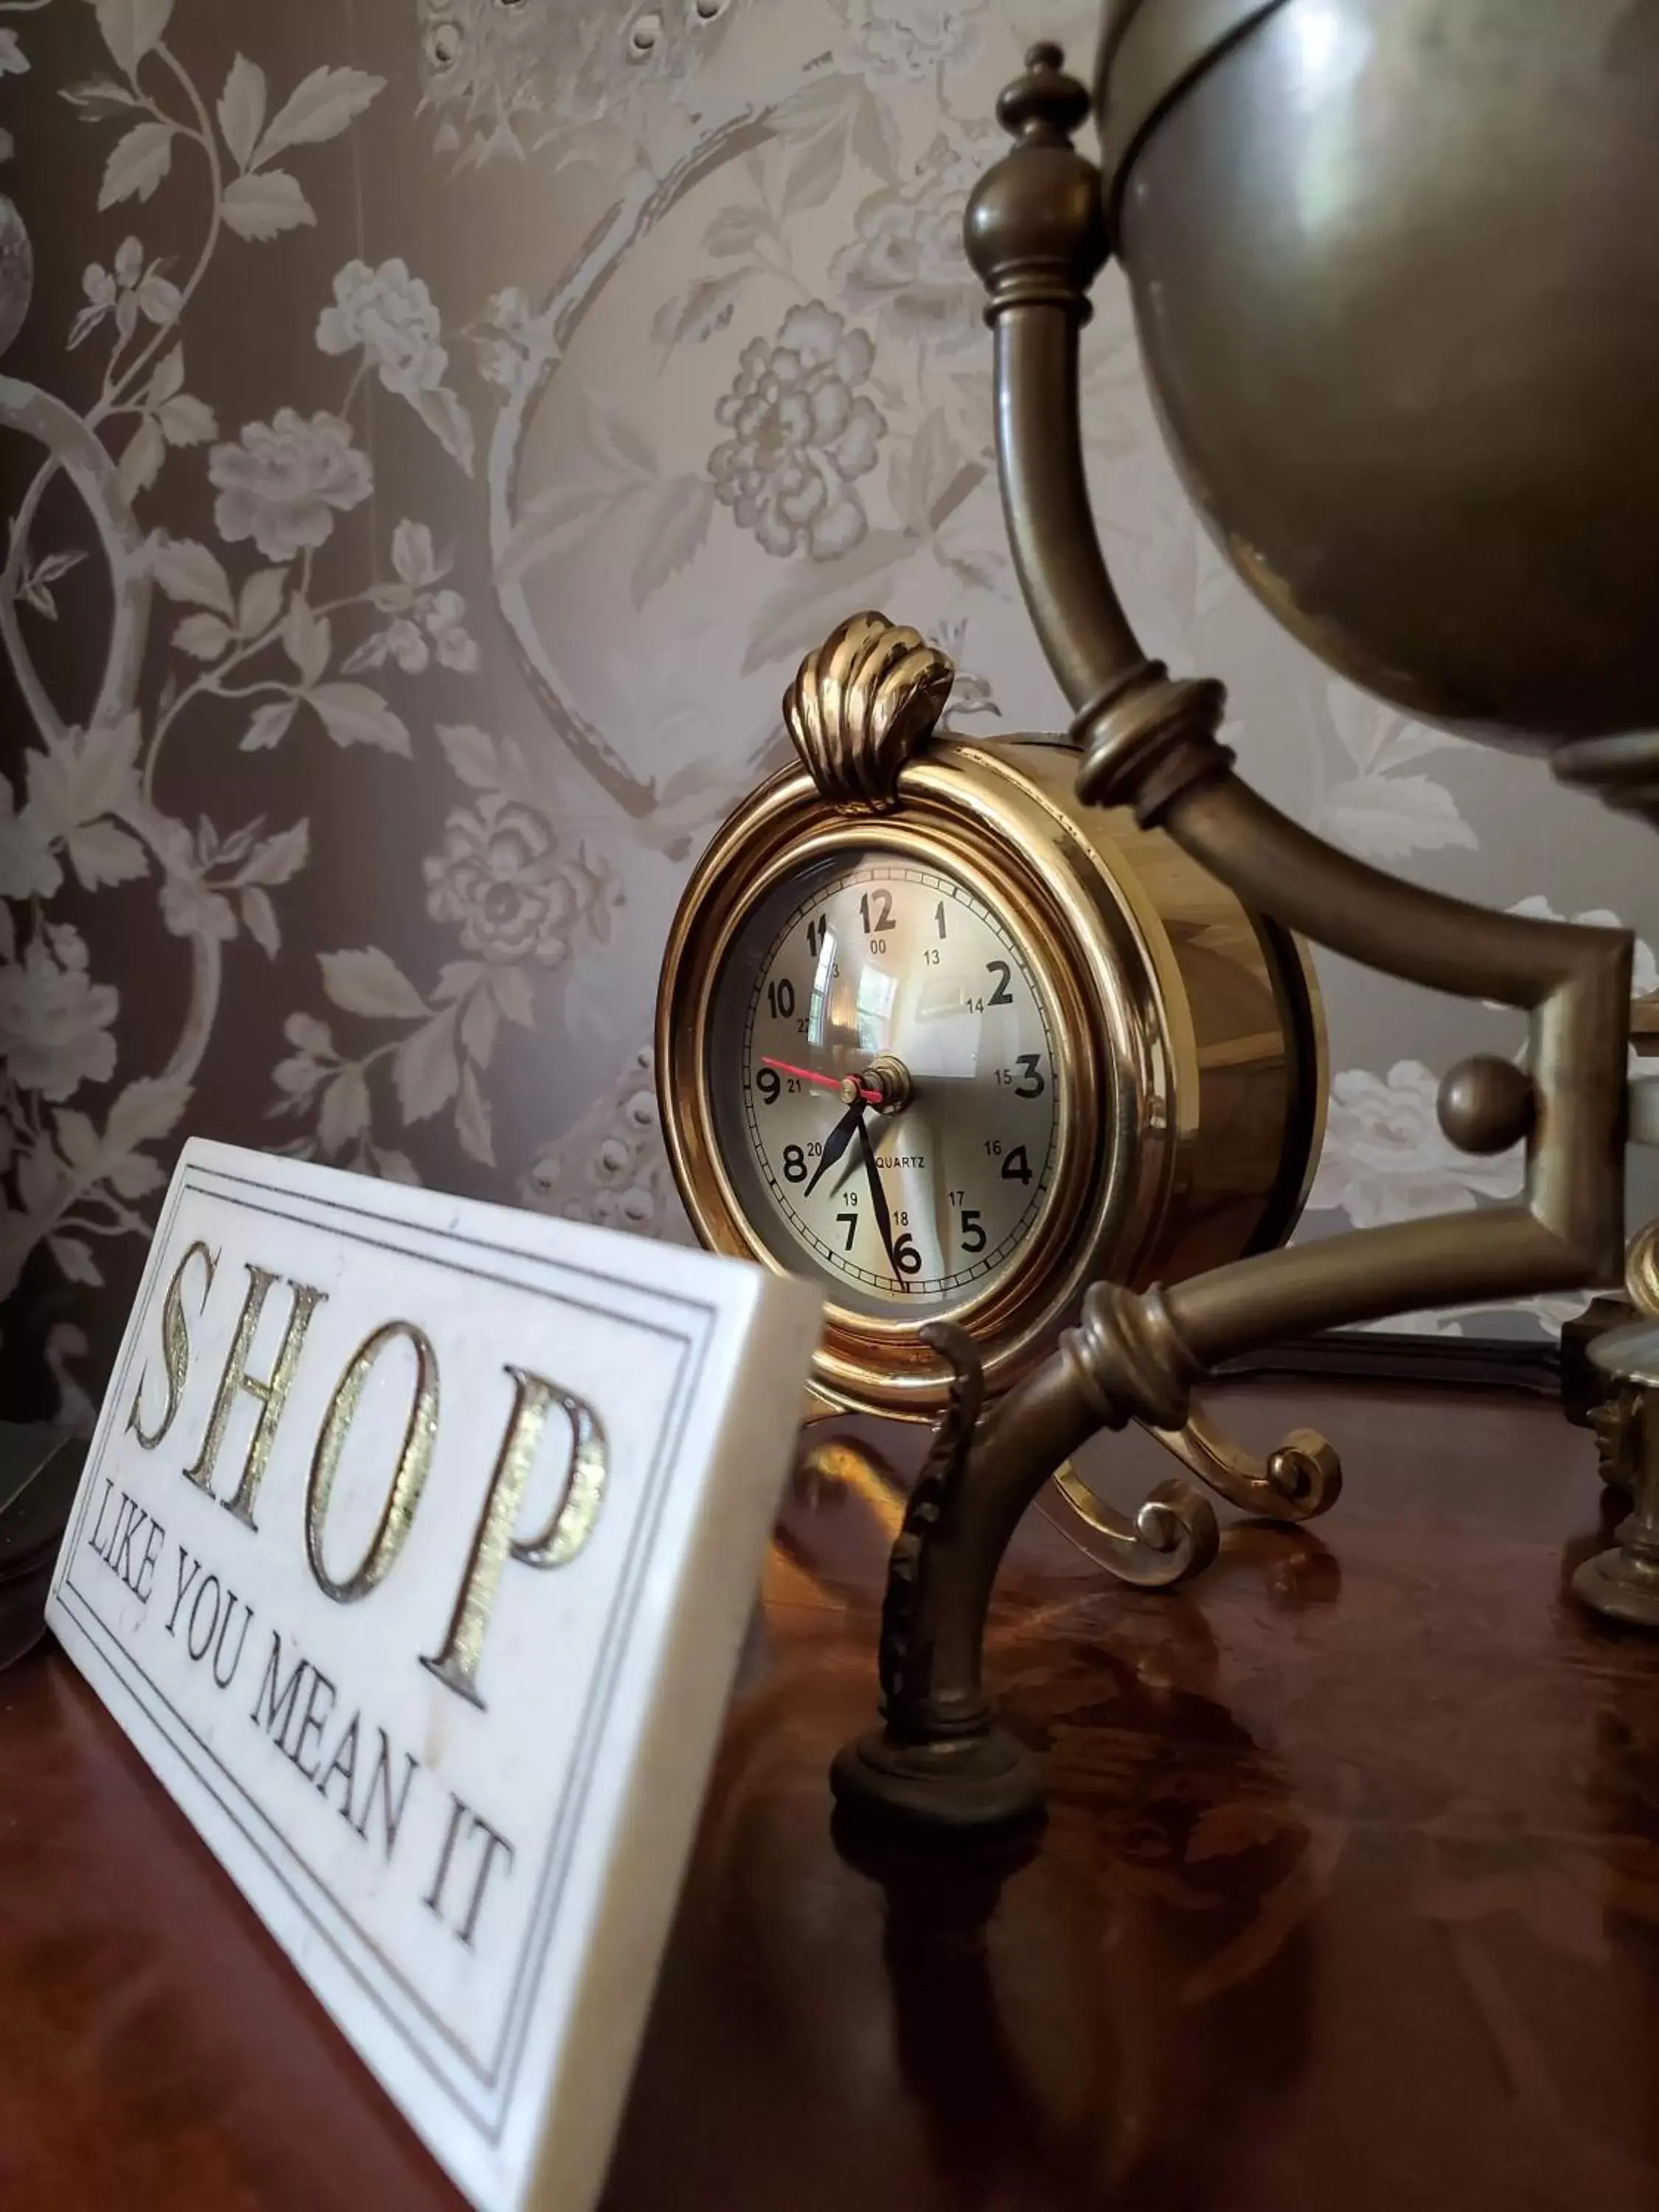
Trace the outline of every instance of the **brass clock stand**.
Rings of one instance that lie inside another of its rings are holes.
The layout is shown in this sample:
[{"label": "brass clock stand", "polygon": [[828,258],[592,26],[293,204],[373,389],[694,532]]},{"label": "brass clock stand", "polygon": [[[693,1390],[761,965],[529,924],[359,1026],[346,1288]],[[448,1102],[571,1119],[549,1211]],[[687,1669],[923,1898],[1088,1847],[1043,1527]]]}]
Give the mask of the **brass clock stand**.
[{"label": "brass clock stand", "polygon": [[[665,1132],[678,1188],[700,1238],[712,1249],[812,1273],[827,1295],[799,1471],[900,1494],[878,1455],[812,1436],[818,1419],[848,1412],[933,1422],[951,1401],[951,1370],[918,1323],[917,1308],[948,1327],[940,1343],[974,1346],[975,1389],[987,1404],[1031,1372],[1053,1349],[1091,1279],[1109,1273],[1143,1284],[1277,1248],[1295,1227],[1319,1152],[1327,1084],[1322,1012],[1306,950],[1157,831],[1078,799],[1075,749],[1052,737],[964,738],[939,729],[955,671],[918,633],[870,611],[848,617],[804,661],[783,706],[799,763],[750,794],[722,826],[694,870],[665,951],[657,1028]],[[973,988],[926,892],[921,939],[902,890],[877,938],[824,889],[847,870],[880,865],[917,884],[971,885],[1041,1007],[1042,1053],[1021,1060],[1024,1085],[977,1030],[971,1052],[951,1036]],[[945,1183],[997,1174],[980,1154],[1016,1157],[1033,1192],[1022,1227],[989,1243],[976,1189],[953,1190],[937,1249],[938,1283],[885,1282],[840,1263],[865,1231],[879,1229],[892,1260],[919,1261],[911,1214],[880,1198],[865,1124],[915,1130],[916,1144],[958,1163]],[[1121,1514],[1062,1466],[1042,1505],[1066,1536],[1119,1579],[1157,1588],[1200,1570],[1219,1541],[1215,1511],[1194,1484],[1172,1478],[1133,1514]],[[1244,1512],[1301,1521],[1328,1509],[1340,1488],[1340,1462],[1325,1438],[1300,1430],[1263,1459],[1243,1451],[1194,1405],[1157,1438],[1212,1492]],[[835,1097],[816,1130],[817,1173],[797,1143],[793,1179],[805,1201],[825,1170],[864,1151],[868,1207],[839,1214],[828,1247],[808,1215],[788,1211],[790,1161],[768,1189],[752,1174],[803,1086]],[[1000,1119],[1048,1101],[1053,1138]],[[915,1082],[901,1054],[922,1054]]]},{"label": "brass clock stand", "polygon": [[[1481,1303],[1620,1280],[1632,945],[1628,934],[1496,914],[1396,880],[1328,845],[1273,809],[1241,780],[1218,734],[1225,696],[1218,682],[1176,678],[1142,653],[1109,581],[1089,507],[1078,419],[1078,334],[1109,243],[1102,175],[1070,143],[1091,102],[1053,47],[1038,47],[998,107],[1015,148],[981,183],[969,205],[967,246],[987,285],[994,338],[999,457],[1008,530],[1028,609],[1075,715],[1079,793],[1091,804],[1133,807],[1252,907],[1352,959],[1431,988],[1518,1007],[1530,1018],[1528,1066],[1480,1054],[1450,1069],[1439,1092],[1441,1127],[1465,1151],[1493,1155],[1524,1140],[1528,1168],[1522,1198],[1481,1212],[1400,1224],[1255,1255],[1144,1293],[1097,1282],[1053,1358],[988,1407],[972,1342],[943,1328],[932,1339],[956,1382],[893,1551],[878,1652],[884,1723],[838,1755],[831,1779],[844,1807],[950,1829],[986,1827],[1033,1811],[1042,1796],[1037,1764],[1012,1734],[993,1722],[981,1665],[994,1577],[1018,1521],[1053,1474],[1091,1434],[1136,1420],[1172,1432],[1188,1419],[1194,1386],[1218,1363],[1296,1336],[1438,1304]],[[1143,3],[1112,10],[1105,60],[1126,74],[1139,123],[1156,136],[1206,66],[1219,70],[1298,10]],[[1659,745],[1591,732],[1555,754],[1556,771],[1642,811],[1659,805]],[[1659,1451],[1644,1443],[1653,1488],[1612,1578],[1659,1617]],[[1605,1336],[1596,1353],[1638,1392],[1659,1386],[1654,1327]],[[1146,1542],[1174,1551],[1190,1537],[1157,1499],[1141,1512]],[[1246,91],[1242,126],[1263,144],[1275,121]],[[1155,43],[1173,25],[1193,33],[1165,55]],[[1551,36],[1577,36],[1565,14]]]}]

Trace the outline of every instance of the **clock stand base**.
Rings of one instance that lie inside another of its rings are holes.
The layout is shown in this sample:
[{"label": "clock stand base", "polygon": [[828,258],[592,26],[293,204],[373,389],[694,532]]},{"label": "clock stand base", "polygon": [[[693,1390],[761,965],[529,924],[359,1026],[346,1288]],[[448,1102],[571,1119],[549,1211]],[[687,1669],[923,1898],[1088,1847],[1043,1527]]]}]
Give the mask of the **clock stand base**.
[{"label": "clock stand base", "polygon": [[[840,1807],[859,1820],[952,1832],[1000,1829],[1038,1813],[1043,1791],[1041,1760],[1010,1731],[993,1721],[981,1681],[990,1588],[1018,1522],[1058,1471],[1088,1533],[1087,1552],[1120,1579],[1146,1589],[1187,1580],[1215,1557],[1219,1534],[1213,1508],[1191,1483],[1175,1476],[1157,1486],[1130,1521],[1104,1505],[1070,1468],[1070,1456],[1093,1433],[1136,1419],[1234,1503],[1276,1520],[1302,1522],[1329,1508],[1340,1491],[1340,1465],[1332,1447],[1314,1431],[1296,1431],[1265,1462],[1250,1459],[1192,1409],[1185,1389],[1161,1386],[1152,1362],[1141,1371],[1139,1410],[1108,1394],[1103,1382],[1138,1335],[1160,1328],[1162,1303],[1097,1285],[1054,1358],[1004,1399],[987,1406],[979,1350],[963,1331],[948,1323],[927,1324],[921,1334],[950,1365],[955,1380],[926,1460],[905,1504],[890,1556],[878,1656],[884,1724],[845,1746],[832,1765],[830,1783]],[[838,1441],[811,1448],[826,1475],[834,1455],[874,1465],[876,1457]],[[890,1497],[897,1486],[890,1468],[880,1480]]]},{"label": "clock stand base", "polygon": [[862,1824],[888,1824],[896,1817],[909,1826],[962,1830],[1000,1829],[1041,1818],[1043,1798],[1043,1766],[1040,1757],[999,1723],[968,1736],[912,1741],[874,1728],[842,1748],[831,1765],[831,1784],[839,1809]]}]

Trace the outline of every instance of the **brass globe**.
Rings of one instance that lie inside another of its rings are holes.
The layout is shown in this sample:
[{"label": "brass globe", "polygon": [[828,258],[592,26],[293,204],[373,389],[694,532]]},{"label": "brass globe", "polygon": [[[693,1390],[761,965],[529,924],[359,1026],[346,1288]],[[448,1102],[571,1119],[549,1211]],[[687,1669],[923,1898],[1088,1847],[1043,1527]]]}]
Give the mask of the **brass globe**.
[{"label": "brass globe", "polygon": [[1172,453],[1207,526],[1238,573],[1285,625],[1333,667],[1408,712],[1493,743],[1532,748],[1659,726],[1659,0],[1120,0],[1108,9],[1096,95],[1114,246],[1128,273],[1148,377]]}]

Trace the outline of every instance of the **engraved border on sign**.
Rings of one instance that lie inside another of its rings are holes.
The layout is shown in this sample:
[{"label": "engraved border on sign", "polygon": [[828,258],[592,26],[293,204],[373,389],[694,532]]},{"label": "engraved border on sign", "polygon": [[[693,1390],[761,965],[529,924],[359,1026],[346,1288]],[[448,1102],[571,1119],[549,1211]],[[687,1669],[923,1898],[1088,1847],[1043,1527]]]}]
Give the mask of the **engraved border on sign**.
[{"label": "engraved border on sign", "polygon": [[[493,2053],[485,2063],[463,2042],[319,1877],[258,1798],[211,1750],[72,1578],[94,1480],[86,1481],[57,1590],[125,1688],[399,2037],[401,2041],[491,2144],[498,2143],[522,2056],[533,2001],[533,1985],[556,1923],[558,1905],[623,1657],[624,1615],[633,1615],[666,1493],[663,1474],[686,1422],[706,1358],[716,1310],[707,1302],[653,1286],[620,1282],[599,1271],[447,1229],[388,1221],[375,1211],[199,1164],[179,1177],[155,1243],[158,1263],[134,1322],[148,1316],[178,1206],[185,1194],[293,1222],[416,1260],[451,1274],[466,1274],[665,1337],[684,1347],[654,1446],[576,1739],[570,1771],[552,1814],[516,1971],[501,2008]],[[333,1227],[284,1207],[255,1202],[243,1190],[414,1232],[442,1245],[460,1246],[627,1289],[702,1316],[701,1338],[592,1301],[349,1228]],[[319,1912],[307,1888],[325,1901],[362,1953],[369,1956],[491,2098],[482,2112]],[[216,1785],[215,1772],[251,1810],[304,1881],[301,1887]],[[142,1330],[136,1325],[107,1402],[120,1402]],[[136,1676],[177,1726],[168,1729],[135,1686]],[[207,1187],[204,1177],[234,1187],[228,1192]]]}]

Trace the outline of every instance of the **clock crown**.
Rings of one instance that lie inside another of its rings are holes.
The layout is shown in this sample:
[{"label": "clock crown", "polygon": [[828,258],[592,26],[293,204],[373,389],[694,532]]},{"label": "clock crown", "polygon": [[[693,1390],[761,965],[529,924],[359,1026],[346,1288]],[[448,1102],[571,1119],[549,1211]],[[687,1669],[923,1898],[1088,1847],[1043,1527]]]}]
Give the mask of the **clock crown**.
[{"label": "clock crown", "polygon": [[893,623],[879,612],[866,611],[846,619],[802,664],[783,701],[784,718],[797,750],[822,795],[842,811],[888,811],[896,804],[898,778],[906,762],[930,739],[956,678],[952,662],[913,629]]}]

